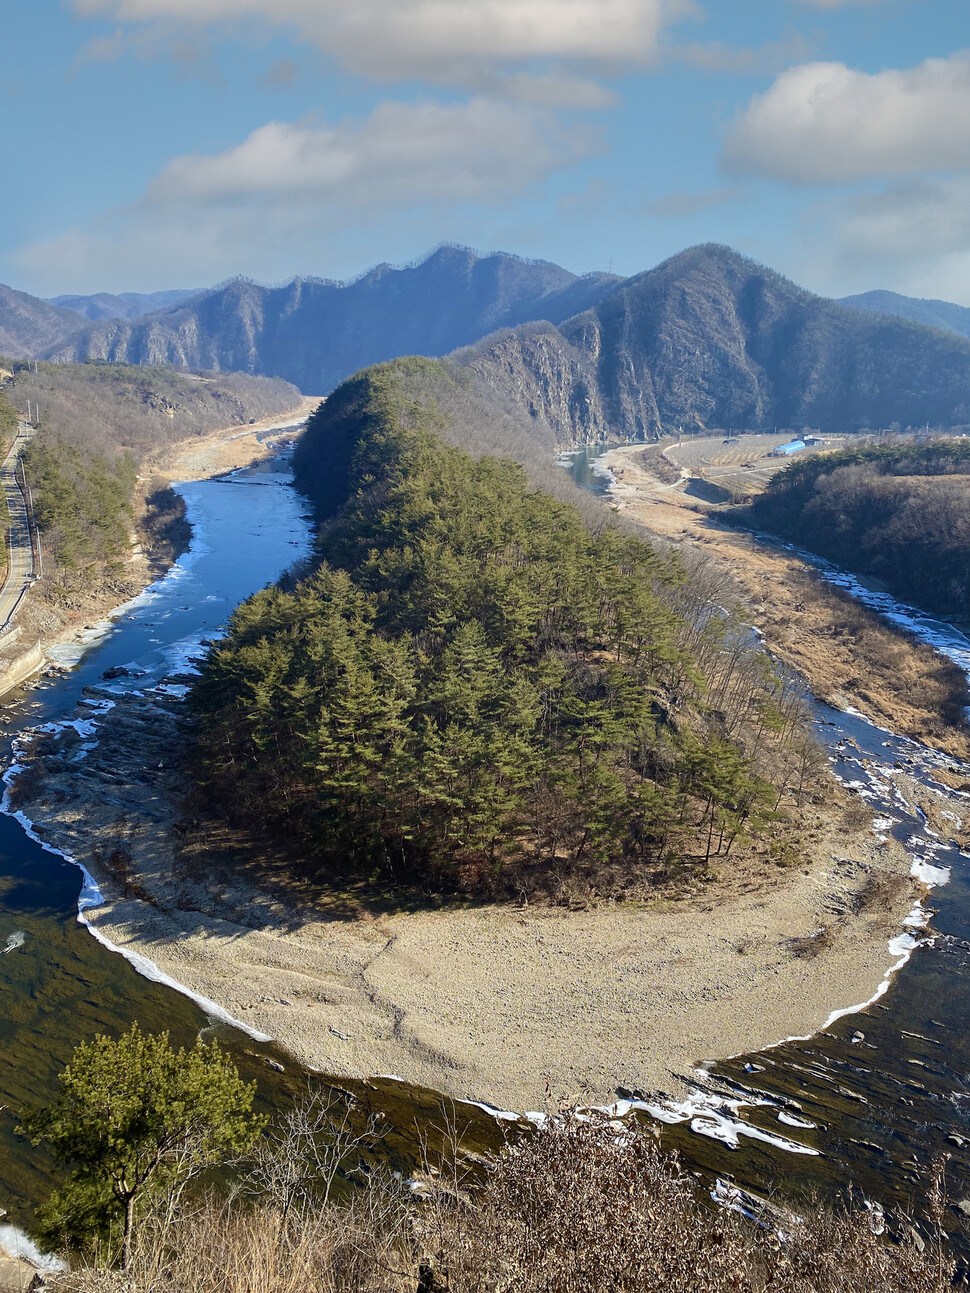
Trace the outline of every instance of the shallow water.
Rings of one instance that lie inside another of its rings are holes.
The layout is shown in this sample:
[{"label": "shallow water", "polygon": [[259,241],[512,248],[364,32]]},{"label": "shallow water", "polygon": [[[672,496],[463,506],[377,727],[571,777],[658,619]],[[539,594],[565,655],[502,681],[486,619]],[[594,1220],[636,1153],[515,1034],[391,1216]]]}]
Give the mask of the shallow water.
[{"label": "shallow water", "polygon": [[[970,1195],[970,1162],[951,1136],[970,1142],[970,860],[927,832],[917,813],[897,800],[880,769],[897,762],[930,785],[941,759],[856,717],[818,706],[817,721],[837,772],[877,807],[884,826],[906,842],[915,863],[951,869],[950,883],[932,892],[934,937],[917,948],[876,1004],[835,1022],[811,1039],[712,1065],[698,1080],[697,1094],[681,1109],[640,1101],[642,1116],[662,1117],[665,1142],[680,1147],[689,1163],[764,1193],[773,1183],[828,1195],[856,1180],[871,1196],[918,1207],[934,1155],[943,1148],[953,1156],[949,1170],[955,1195]],[[16,819],[0,816],[0,1106],[0,1204],[22,1225],[51,1184],[48,1162],[15,1135],[15,1110],[23,1100],[46,1100],[74,1045],[98,1032],[119,1033],[136,1018],[149,1032],[167,1028],[181,1044],[205,1029],[230,1049],[244,1074],[259,1081],[261,1108],[278,1109],[306,1085],[308,1075],[283,1052],[212,1020],[192,1000],[138,974],[123,958],[101,947],[77,921],[79,870],[30,840]],[[66,678],[21,691],[0,708],[0,739],[7,750],[19,729],[63,718],[105,670],[122,664],[145,674],[106,684],[117,690],[149,687],[186,665],[239,601],[277,576],[309,548],[309,527],[282,464],[266,464],[225,479],[184,485],[181,490],[196,528],[192,549],[169,577],[124,611]],[[371,1155],[407,1171],[419,1157],[422,1136],[435,1140],[454,1116],[472,1150],[496,1147],[510,1121],[470,1104],[453,1105],[438,1094],[387,1077],[366,1083],[333,1078],[319,1079],[358,1099],[361,1118],[377,1116]],[[597,487],[606,481],[589,470],[596,450],[573,468]],[[907,952],[898,944],[886,953],[887,971]],[[956,811],[970,814],[970,800],[953,795]],[[935,621],[929,631],[946,637],[950,627]]]},{"label": "shallow water", "polygon": [[[815,703],[816,726],[836,774],[878,812],[877,831],[890,832],[907,848],[913,872],[935,885],[922,905],[930,927],[910,926],[909,936],[893,939],[886,956],[887,978],[876,1001],[832,1019],[812,1038],[790,1040],[760,1052],[702,1065],[689,1100],[665,1103],[648,1098],[628,1102],[644,1116],[664,1122],[664,1142],[681,1150],[688,1162],[762,1194],[779,1186],[784,1192],[832,1198],[852,1186],[900,1210],[918,1215],[925,1209],[929,1178],[945,1157],[947,1190],[954,1201],[970,1197],[970,856],[929,829],[918,808],[904,801],[885,775],[895,767],[946,796],[944,808],[966,821],[970,816],[970,767],[875,726],[862,716]],[[818,568],[822,576],[938,650],[970,674],[970,640],[955,626],[901,603],[812,554],[793,549]],[[951,1207],[946,1218],[963,1253],[970,1254],[963,1216]],[[962,776],[967,792],[951,790],[935,774],[943,767]]]},{"label": "shallow water", "polygon": [[[908,850],[914,872],[937,884],[922,906],[933,916],[928,929],[911,928],[909,938],[893,939],[886,967],[904,962],[872,1004],[832,1020],[815,1036],[712,1064],[699,1078],[696,1100],[665,1133],[666,1142],[684,1148],[692,1161],[758,1192],[782,1185],[786,1193],[817,1193],[829,1199],[850,1185],[905,1212],[920,1213],[926,1203],[928,1178],[944,1154],[949,1157],[946,1180],[954,1200],[970,1194],[970,857],[928,829],[919,812],[892,789],[885,773],[900,765],[921,784],[939,786],[933,771],[951,761],[884,732],[862,719],[818,705],[820,735],[835,746],[833,770],[879,812],[878,828],[896,837]],[[787,1148],[752,1139],[748,1127],[792,1143]],[[970,815],[970,797],[949,792],[960,815]],[[741,1101],[741,1108],[727,1108],[724,1100]],[[952,1211],[948,1220],[956,1229],[959,1215]]]},{"label": "shallow water", "polygon": [[597,460],[612,449],[615,445],[595,444],[572,450],[564,451],[559,458],[559,464],[566,469],[575,482],[581,487],[597,495],[604,495],[609,489],[613,481],[612,473],[598,465]]},{"label": "shallow water", "polygon": [[[121,956],[102,947],[78,921],[80,870],[31,839],[17,819],[0,815],[0,1107],[0,1204],[12,1222],[23,1226],[52,1185],[48,1158],[16,1135],[16,1111],[23,1102],[43,1102],[55,1093],[56,1077],[77,1044],[100,1033],[118,1034],[136,1019],[147,1032],[170,1031],[174,1043],[190,1045],[202,1030],[229,1049],[247,1080],[258,1079],[260,1109],[276,1111],[305,1089],[309,1074],[277,1047],[260,1043],[213,1018],[188,997],[141,975]],[[11,743],[22,729],[62,719],[74,709],[87,685],[119,691],[150,688],[166,675],[183,670],[243,598],[272,580],[309,549],[309,527],[285,464],[273,462],[220,479],[179,486],[195,529],[192,547],[170,574],[118,615],[105,633],[90,636],[86,654],[68,646],[57,653],[64,663],[77,663],[70,675],[13,692],[0,707],[0,752],[10,757]],[[369,1083],[341,1082],[340,1091],[357,1096],[362,1121],[374,1110],[382,1114],[372,1153],[408,1171],[417,1155],[415,1121],[426,1131],[442,1124],[440,1095],[386,1080]],[[494,1121],[482,1109],[462,1106],[459,1120],[477,1149],[495,1146],[501,1137]],[[101,682],[103,671],[125,665],[140,676]]]},{"label": "shallow water", "polygon": [[[168,1029],[179,1044],[189,1044],[210,1021],[191,1000],[139,975],[125,960],[101,947],[78,922],[79,870],[31,839],[16,818],[0,816],[0,1103],[0,1204],[15,1222],[24,1222],[33,1204],[49,1190],[48,1164],[43,1153],[26,1145],[15,1133],[16,1111],[23,1101],[43,1101],[54,1092],[56,1077],[76,1044],[101,1032],[117,1034],[136,1019],[149,1031]],[[308,528],[287,476],[265,467],[225,481],[193,483],[180,487],[197,531],[191,550],[166,577],[117,617],[103,636],[87,635],[93,644],[69,676],[22,689],[6,698],[0,710],[0,749],[8,753],[17,731],[59,718],[73,709],[85,686],[98,682],[104,670],[123,664],[138,668],[145,676],[109,684],[116,688],[146,687],[182,667],[206,635],[216,631],[240,599],[272,579],[308,548]],[[218,1029],[249,1077],[258,1073],[265,1099],[278,1100],[289,1079],[270,1069],[250,1039],[232,1029]],[[56,653],[66,663],[77,661],[78,651],[66,646]]]}]

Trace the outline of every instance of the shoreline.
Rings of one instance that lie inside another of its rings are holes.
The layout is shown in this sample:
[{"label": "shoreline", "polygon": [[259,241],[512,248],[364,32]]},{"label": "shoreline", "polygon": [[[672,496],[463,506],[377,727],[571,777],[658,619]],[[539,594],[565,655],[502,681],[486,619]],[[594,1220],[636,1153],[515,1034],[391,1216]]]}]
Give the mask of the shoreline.
[{"label": "shoreline", "polygon": [[304,397],[299,405],[286,414],[270,416],[257,423],[227,427],[203,437],[190,438],[171,445],[147,461],[143,474],[147,478],[155,474],[177,483],[211,478],[252,465],[273,455],[274,449],[258,437],[272,431],[280,432],[301,427],[325,397]]},{"label": "shoreline", "polygon": [[[79,734],[66,720],[33,754],[41,760],[33,791],[5,796],[3,808],[95,882],[103,902],[82,891],[78,918],[95,938],[145,971],[255,1036],[272,1037],[310,1068],[362,1079],[382,1072],[496,1109],[554,1108],[611,1101],[619,1088],[660,1092],[672,1082],[683,1093],[698,1062],[778,1045],[790,1036],[810,1036],[841,1015],[856,1013],[880,997],[913,948],[893,948],[914,921],[911,857],[872,820],[847,837],[842,812],[850,797],[835,790],[810,859],[789,870],[757,874],[746,890],[726,897],[716,885],[677,902],[617,903],[578,913],[555,908],[453,907],[444,911],[361,913],[357,919],[340,918],[323,905],[298,904],[214,862],[211,875],[186,875],[171,828],[178,817],[178,702],[161,685],[155,693],[127,693],[93,716],[99,740],[77,765]],[[866,905],[867,884],[882,873],[896,884],[878,906]],[[98,863],[113,841],[126,856],[123,876]],[[820,928],[830,930],[817,955],[796,953]],[[111,803],[97,788],[102,774],[111,781]]]},{"label": "shoreline", "polygon": [[[900,846],[875,836],[870,825],[847,841],[837,814],[831,816],[812,862],[722,901],[716,891],[679,902],[610,904],[592,912],[488,907],[368,915],[352,921],[285,901],[245,876],[186,877],[170,830],[177,814],[176,776],[148,790],[135,771],[168,760],[180,737],[173,698],[129,695],[99,718],[98,749],[86,755],[83,782],[72,759],[80,736],[67,725],[45,743],[36,793],[4,808],[24,814],[41,839],[93,876],[105,901],[82,912],[92,934],[130,959],[145,958],[181,991],[216,1002],[247,1029],[271,1037],[309,1068],[357,1079],[383,1073],[501,1109],[545,1109],[612,1102],[620,1088],[659,1094],[689,1089],[691,1072],[704,1060],[769,1047],[792,1035],[812,1035],[837,1013],[854,1012],[876,999],[905,960],[891,947],[914,922],[910,858]],[[877,871],[899,879],[883,906],[867,907],[863,894]],[[125,850],[124,882],[97,864],[112,844]],[[827,921],[830,934],[816,956],[794,953]],[[106,805],[96,789],[99,769],[110,775],[114,805]],[[133,749],[133,724],[143,733]]]},{"label": "shoreline", "polygon": [[[85,609],[58,624],[59,613],[41,601],[25,599],[12,628],[0,643],[0,698],[51,666],[58,668],[70,666],[72,654],[84,654],[110,631],[113,622],[165,580],[191,550],[191,546],[171,561],[161,561],[136,545],[127,564],[127,594],[95,597]],[[202,437],[181,440],[150,460],[139,479],[145,482],[155,476],[180,483],[194,481],[246,467],[273,455],[275,449],[257,438],[260,434],[297,428],[321,401],[316,397],[303,397],[300,404],[286,414],[274,415],[254,424],[233,424]]]},{"label": "shoreline", "polygon": [[644,445],[612,447],[596,461],[599,469],[613,477],[604,498],[623,517],[715,568],[743,605],[744,619],[760,632],[770,651],[799,674],[817,698],[845,712],[862,713],[874,724],[966,761],[970,758],[970,725],[943,721],[949,698],[942,667],[962,676],[970,663],[957,662],[936,647],[928,634],[920,638],[918,624],[910,628],[884,609],[892,598],[865,590],[849,572],[837,572],[831,579],[789,544],[730,525],[719,516],[717,506],[682,492],[683,481],[665,485],[639,462]]}]

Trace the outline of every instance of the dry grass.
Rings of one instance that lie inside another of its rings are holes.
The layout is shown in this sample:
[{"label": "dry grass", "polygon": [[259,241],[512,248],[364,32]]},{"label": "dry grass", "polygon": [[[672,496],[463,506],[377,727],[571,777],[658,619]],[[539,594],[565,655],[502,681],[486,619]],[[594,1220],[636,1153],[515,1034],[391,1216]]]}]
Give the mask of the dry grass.
[{"label": "dry grass", "polygon": [[880,724],[964,759],[970,758],[970,734],[962,712],[968,702],[966,680],[958,667],[896,629],[838,589],[821,581],[807,564],[791,554],[754,541],[745,531],[726,525],[721,515],[675,491],[658,490],[656,479],[640,468],[631,449],[622,449],[604,459],[621,480],[611,499],[626,519],[676,543],[681,551],[702,550],[720,576],[726,597],[733,595],[741,603],[745,620],[760,627],[772,652],[804,677],[815,696],[841,706],[849,702]]},{"label": "dry grass", "polygon": [[639,466],[665,484],[673,484],[679,481],[681,476],[680,468],[667,457],[661,445],[649,445],[638,454],[638,462]]},{"label": "dry grass", "polygon": [[672,1157],[661,1154],[651,1133],[574,1122],[542,1131],[498,1156],[483,1186],[477,1186],[452,1165],[429,1169],[421,1200],[390,1176],[374,1181],[346,1208],[329,1205],[284,1208],[278,1199],[208,1203],[193,1212],[146,1228],[131,1270],[126,1275],[90,1265],[55,1280],[56,1293],[477,1293],[860,1293],[942,1293],[951,1286],[953,1268],[932,1236],[915,1242],[908,1222],[897,1227],[908,1240],[891,1241],[879,1209],[800,1216],[771,1209],[757,1226],[704,1202],[695,1182]]},{"label": "dry grass", "polygon": [[889,871],[873,870],[867,878],[857,900],[858,910],[881,914],[886,916],[898,909],[902,896],[912,890],[913,882],[909,876]]}]

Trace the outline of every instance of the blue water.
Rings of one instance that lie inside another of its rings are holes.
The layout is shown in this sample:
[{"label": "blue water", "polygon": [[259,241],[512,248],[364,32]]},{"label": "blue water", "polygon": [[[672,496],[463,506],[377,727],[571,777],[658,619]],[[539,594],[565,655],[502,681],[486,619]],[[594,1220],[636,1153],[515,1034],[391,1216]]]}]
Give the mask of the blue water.
[{"label": "blue water", "polygon": [[[49,1189],[48,1162],[15,1134],[16,1110],[24,1100],[44,1100],[54,1093],[55,1079],[77,1042],[101,1032],[116,1034],[136,1019],[150,1032],[168,1028],[179,1043],[189,1043],[209,1019],[192,1001],[137,974],[124,958],[105,949],[77,922],[80,870],[31,840],[15,818],[0,815],[0,1107],[0,1206],[21,1224]],[[277,577],[310,548],[309,528],[284,463],[271,463],[221,479],[180,486],[195,532],[191,548],[170,574],[114,622],[69,675],[12,693],[0,709],[0,756],[20,729],[67,716],[87,685],[99,683],[103,672],[121,664],[143,675],[106,684],[115,691],[143,688],[180,669],[200,648],[200,640],[216,633],[239,601]],[[219,1031],[245,1073],[261,1078],[261,1099],[271,1101],[281,1079],[266,1066],[258,1046],[231,1028]]]},{"label": "blue water", "polygon": [[[693,1093],[678,1107],[647,1098],[632,1103],[664,1120],[663,1139],[694,1165],[761,1195],[776,1189],[831,1199],[853,1186],[903,1212],[919,1216],[926,1205],[929,1178],[945,1158],[947,1187],[953,1199],[970,1198],[970,857],[945,836],[933,833],[917,805],[903,798],[888,777],[901,769],[916,781],[920,795],[936,792],[936,806],[970,822],[970,766],[878,727],[864,717],[815,702],[815,727],[835,774],[879,817],[878,834],[890,834],[905,847],[914,870],[937,882],[922,903],[929,923],[887,946],[886,970],[909,954],[878,999],[822,1026],[816,1036],[725,1060],[698,1056],[706,1072],[693,1074]],[[809,553],[799,552],[823,577],[970,672],[970,642],[958,628],[863,585],[858,579]],[[945,1221],[960,1251],[970,1256],[962,1215],[950,1208]]]}]

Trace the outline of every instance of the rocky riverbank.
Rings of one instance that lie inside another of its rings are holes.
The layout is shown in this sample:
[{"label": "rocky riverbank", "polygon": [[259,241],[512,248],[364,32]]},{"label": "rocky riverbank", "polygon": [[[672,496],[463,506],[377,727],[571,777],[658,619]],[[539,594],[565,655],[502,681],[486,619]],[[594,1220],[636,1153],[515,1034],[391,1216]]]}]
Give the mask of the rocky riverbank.
[{"label": "rocky riverbank", "polygon": [[915,900],[906,854],[893,840],[875,836],[869,812],[832,782],[831,804],[819,809],[810,852],[785,870],[771,865],[739,882],[697,886],[683,896],[583,910],[467,906],[435,911],[390,910],[342,903],[333,895],[273,886],[232,841],[204,835],[182,817],[183,678],[171,678],[146,692],[90,689],[74,720],[25,738],[11,800],[46,840],[84,865],[102,888],[104,903],[85,912],[94,930],[126,952],[139,952],[191,991],[214,1000],[252,1029],[274,1036],[306,1064],[352,1077],[391,1072],[451,1094],[519,1109],[611,1099],[617,1088],[670,1091],[697,1062],[816,1031],[833,1011],[871,998],[892,960],[886,948]]},{"label": "rocky riverbank", "polygon": [[967,685],[962,670],[931,648],[905,635],[844,592],[823,582],[808,563],[780,545],[772,546],[725,522],[716,505],[683,492],[683,481],[664,482],[641,446],[626,446],[609,451],[598,462],[614,476],[608,499],[625,518],[676,544],[703,578],[704,565],[714,588],[732,588],[747,621],[758,627],[771,651],[805,678],[813,694],[839,708],[855,708],[880,725],[945,751],[961,760],[970,759],[970,728],[964,715]]},{"label": "rocky riverbank", "polygon": [[[59,599],[40,582],[19,608],[15,627],[0,637],[0,697],[43,668],[54,648],[76,645],[80,651],[105,630],[110,617],[119,614],[146,586],[163,576],[179,553],[163,536],[154,548],[146,532],[144,547],[134,535],[130,556],[121,569],[72,592],[71,597]],[[171,446],[148,462],[141,479],[155,489],[172,481],[200,480],[250,465],[277,453],[277,438],[266,433],[300,424],[321,401],[306,397],[288,413],[243,426],[230,426],[203,437],[194,437]]]}]

